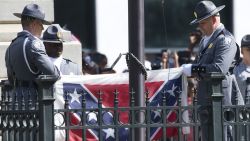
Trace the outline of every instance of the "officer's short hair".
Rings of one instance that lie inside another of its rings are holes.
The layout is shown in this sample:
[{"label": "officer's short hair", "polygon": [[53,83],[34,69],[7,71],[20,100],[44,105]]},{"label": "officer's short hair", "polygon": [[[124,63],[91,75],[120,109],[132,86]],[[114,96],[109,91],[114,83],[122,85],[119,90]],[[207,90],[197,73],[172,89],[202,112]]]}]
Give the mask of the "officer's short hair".
[{"label": "officer's short hair", "polygon": [[22,15],[21,19],[21,23],[23,27],[26,26],[27,26],[35,20],[36,18],[28,16]]}]

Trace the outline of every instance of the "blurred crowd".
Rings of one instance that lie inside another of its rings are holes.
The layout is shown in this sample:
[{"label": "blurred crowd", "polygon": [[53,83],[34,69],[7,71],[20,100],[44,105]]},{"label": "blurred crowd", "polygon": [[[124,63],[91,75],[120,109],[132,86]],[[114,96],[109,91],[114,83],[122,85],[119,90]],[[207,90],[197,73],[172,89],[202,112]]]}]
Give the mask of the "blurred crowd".
[{"label": "blurred crowd", "polygon": [[90,53],[87,53],[89,54],[83,53],[82,62],[82,68],[83,74],[100,74],[111,73],[115,73],[115,72],[112,68],[112,70],[106,68],[107,66],[108,61],[106,55],[98,52],[94,52]]},{"label": "blurred crowd", "polygon": [[[178,51],[174,51],[166,49],[161,50],[161,52],[155,56],[153,60],[151,61],[150,61],[146,59],[145,62],[145,66],[147,70],[153,70],[164,69],[180,67],[183,63],[184,64],[192,63],[195,59],[198,54],[198,45],[202,37],[202,33],[198,28],[189,33],[188,40],[188,44],[186,49],[184,50]],[[116,73],[116,71],[112,69],[107,67],[108,61],[106,55],[98,52],[92,52],[90,53],[83,53],[82,62],[82,68],[83,74],[99,74]],[[194,88],[196,84],[196,80],[193,78],[188,78],[188,95],[192,97],[192,93]]]},{"label": "blurred crowd", "polygon": [[[189,43],[186,49],[176,52],[178,51],[173,51],[166,49],[161,50],[161,52],[155,56],[155,57],[152,61],[146,60],[145,61],[145,67],[149,70],[165,69],[179,67],[183,64],[190,63],[192,63],[197,55],[198,49],[198,45],[202,37],[202,33],[199,29],[195,29],[195,30],[189,33],[189,37],[188,41]],[[115,70],[111,70],[107,68],[108,61],[106,55],[99,52],[95,52],[85,53],[83,51],[82,62],[82,70],[84,74],[96,74],[111,73],[115,73]]]}]

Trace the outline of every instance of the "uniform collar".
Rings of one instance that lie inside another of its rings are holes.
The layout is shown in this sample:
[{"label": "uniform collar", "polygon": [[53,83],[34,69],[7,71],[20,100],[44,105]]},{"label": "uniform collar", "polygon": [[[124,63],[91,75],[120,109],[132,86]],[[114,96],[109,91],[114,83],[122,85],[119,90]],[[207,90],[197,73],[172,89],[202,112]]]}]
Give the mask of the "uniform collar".
[{"label": "uniform collar", "polygon": [[205,47],[209,45],[213,40],[214,42],[215,37],[216,39],[219,33],[220,34],[223,29],[224,29],[224,25],[221,23],[220,23],[213,33],[209,36],[207,37],[203,37],[205,38],[209,38],[205,40],[207,40],[207,41],[205,45],[203,46]]},{"label": "uniform collar", "polygon": [[[20,32],[16,35],[19,36],[33,36],[29,31],[25,30],[24,30]],[[35,37],[35,36],[34,35],[34,37]]]}]

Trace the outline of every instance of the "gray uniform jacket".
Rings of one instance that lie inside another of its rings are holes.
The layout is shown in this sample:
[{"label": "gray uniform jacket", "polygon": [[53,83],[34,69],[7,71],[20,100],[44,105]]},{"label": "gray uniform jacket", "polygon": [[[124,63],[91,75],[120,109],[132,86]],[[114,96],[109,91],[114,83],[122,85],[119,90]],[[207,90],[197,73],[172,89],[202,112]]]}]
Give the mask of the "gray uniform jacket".
[{"label": "gray uniform jacket", "polygon": [[246,81],[249,76],[250,78],[250,67],[245,65],[242,61],[240,64],[239,62],[239,65],[235,67],[234,72],[234,73],[236,77],[237,82],[239,86],[239,88],[242,94],[244,99],[245,99],[245,97],[247,85]]},{"label": "gray uniform jacket", "polygon": [[[196,65],[200,65],[205,67],[207,73],[212,72],[221,72],[227,76],[225,78],[222,83],[224,98],[224,102],[227,103],[229,102],[227,96],[228,98],[230,84],[231,84],[229,76],[225,74],[229,74],[229,69],[235,59],[236,54],[237,50],[237,46],[234,38],[231,34],[230,32],[225,29],[224,25],[220,25],[214,32],[213,34],[205,46],[203,46],[204,39],[201,40],[199,54],[195,61]],[[211,96],[208,92],[208,83],[203,78],[202,80],[203,75],[201,73],[201,78],[198,82],[197,90],[197,94],[198,104],[203,105],[208,105],[211,100]]]},{"label": "gray uniform jacket", "polygon": [[82,73],[80,67],[75,63],[70,60],[66,59],[63,58],[63,59],[60,65],[60,70],[63,75],[82,75]]},{"label": "gray uniform jacket", "polygon": [[60,76],[60,72],[59,71],[56,67],[51,61],[47,55],[45,51],[45,48],[41,40],[34,36],[30,33],[27,31],[23,31],[19,33],[18,32],[17,36],[12,42],[6,52],[5,57],[5,61],[7,69],[7,73],[9,81],[13,84],[13,82],[14,78],[19,81],[34,81],[37,76],[41,74],[50,75],[55,75],[59,77]]}]

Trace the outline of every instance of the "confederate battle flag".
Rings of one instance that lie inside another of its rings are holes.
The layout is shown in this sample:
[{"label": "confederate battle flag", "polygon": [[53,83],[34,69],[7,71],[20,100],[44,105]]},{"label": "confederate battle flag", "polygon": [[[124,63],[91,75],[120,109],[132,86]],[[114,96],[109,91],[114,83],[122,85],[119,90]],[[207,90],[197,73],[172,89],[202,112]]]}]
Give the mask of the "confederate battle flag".
[{"label": "confederate battle flag", "polygon": [[[55,109],[64,109],[65,99],[67,99],[69,104],[69,109],[82,109],[82,93],[85,93],[86,105],[86,109],[93,109],[98,108],[98,100],[99,96],[97,92],[102,91],[102,107],[105,108],[114,106],[114,92],[116,89],[119,93],[118,98],[119,103],[118,104],[119,107],[129,107],[130,100],[128,79],[130,75],[127,73],[118,73],[114,74],[91,75],[77,76],[63,76],[55,85],[55,98],[56,100],[54,105]],[[181,102],[182,106],[187,106],[186,79],[182,74],[182,70],[178,68],[172,68],[174,69],[156,70],[148,71],[148,78],[145,82],[145,87],[149,93],[150,106],[162,106],[162,96],[163,90],[166,94],[166,106],[176,106],[178,98],[181,97]],[[87,129],[86,134],[86,141],[98,141],[100,136],[104,141],[111,141],[115,140],[115,132],[118,132],[119,138],[120,141],[129,141],[130,128],[120,128],[116,131],[112,128],[108,128],[106,129]],[[69,141],[82,141],[82,129],[71,129],[69,132]],[[98,113],[94,111],[89,113],[89,110],[86,114],[86,124],[91,125],[98,124]],[[156,140],[162,137],[162,127],[152,127],[150,130],[150,134],[151,140]],[[151,122],[156,123],[160,122],[162,116],[161,111],[156,109],[151,111]],[[103,123],[108,124],[113,124],[113,113],[111,111],[103,113]],[[71,124],[76,124],[81,122],[81,113],[71,113],[70,120]],[[55,135],[56,141],[61,141],[65,140],[66,136],[65,130],[55,130]],[[128,113],[125,112],[120,114],[119,122],[126,124],[129,123]],[[173,128],[167,128],[166,133],[167,137],[175,136],[178,132],[177,128],[171,127]],[[65,126],[62,116],[56,116],[59,114],[55,114],[55,126]],[[168,111],[166,120],[169,122],[176,120],[176,113],[174,112]],[[187,112],[182,115],[185,122],[188,122],[188,114]],[[182,129],[183,134],[187,134],[190,132],[188,127]]]}]

